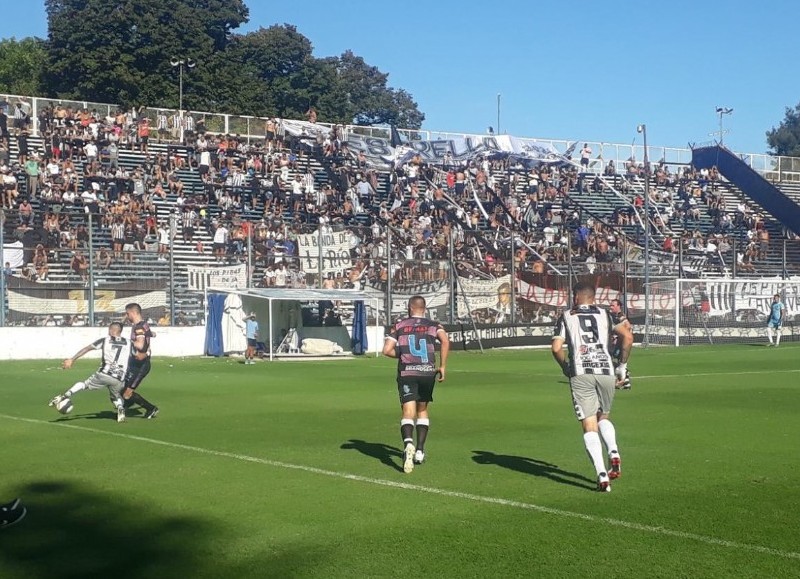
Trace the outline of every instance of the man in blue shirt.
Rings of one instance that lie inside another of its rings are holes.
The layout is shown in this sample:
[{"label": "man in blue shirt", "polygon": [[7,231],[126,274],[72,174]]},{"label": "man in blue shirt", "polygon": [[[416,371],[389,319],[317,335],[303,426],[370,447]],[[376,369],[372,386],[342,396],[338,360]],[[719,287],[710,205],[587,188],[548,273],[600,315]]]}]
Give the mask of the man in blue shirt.
[{"label": "man in blue shirt", "polygon": [[247,342],[247,348],[245,354],[245,365],[255,364],[254,357],[257,347],[257,339],[259,335],[259,325],[254,314],[251,313],[246,320],[246,325],[245,330]]},{"label": "man in blue shirt", "polygon": [[[770,307],[770,313],[767,325],[767,334],[769,342],[768,346],[779,346],[781,335],[781,328],[785,313],[785,306],[781,301],[780,294],[775,294],[773,297],[773,301]],[[773,343],[773,332],[775,335],[775,340]]]}]

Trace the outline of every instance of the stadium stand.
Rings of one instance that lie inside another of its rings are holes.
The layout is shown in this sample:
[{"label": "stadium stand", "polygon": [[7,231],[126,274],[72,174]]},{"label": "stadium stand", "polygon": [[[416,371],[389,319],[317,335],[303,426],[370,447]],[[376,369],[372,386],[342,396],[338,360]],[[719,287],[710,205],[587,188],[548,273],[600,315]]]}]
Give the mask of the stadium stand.
[{"label": "stadium stand", "polygon": [[[266,119],[262,139],[206,130],[206,120],[187,114],[180,132],[181,117],[144,109],[106,114],[54,104],[38,111],[36,134],[15,128],[0,144],[6,240],[20,239],[25,247],[23,264],[12,274],[47,287],[87,284],[89,249],[96,286],[149,279],[169,282],[169,297],[184,324],[202,321],[202,288],[195,282],[191,269],[251,263],[250,278],[254,285],[346,287],[367,279],[386,284],[388,276],[427,282],[443,277],[452,237],[458,270],[469,277],[502,277],[514,267],[532,272],[636,270],[644,240],[643,220],[651,219],[650,247],[658,273],[684,276],[783,276],[796,274],[800,261],[793,235],[775,217],[713,167],[659,163],[648,169],[633,159],[616,164],[598,159],[582,165],[568,161],[529,167],[511,157],[483,156],[458,164],[446,158],[435,166],[415,156],[389,170],[370,166],[363,154],[349,152],[344,127],[325,127],[312,144],[281,131],[281,121]],[[352,269],[318,278],[298,266],[298,236],[322,228],[323,232],[352,231]],[[800,200],[800,184],[778,183],[789,199]],[[649,179],[651,215],[644,215],[645,179]],[[387,255],[403,265],[388,271]]]}]

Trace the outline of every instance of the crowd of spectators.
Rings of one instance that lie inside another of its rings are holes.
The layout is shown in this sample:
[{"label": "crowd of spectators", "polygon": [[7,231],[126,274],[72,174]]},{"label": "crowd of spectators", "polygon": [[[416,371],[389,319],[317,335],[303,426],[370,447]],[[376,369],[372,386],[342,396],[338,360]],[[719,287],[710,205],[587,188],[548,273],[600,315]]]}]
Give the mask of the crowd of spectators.
[{"label": "crowd of spectators", "polygon": [[[104,269],[135,263],[140,252],[151,245],[160,261],[166,261],[173,238],[216,263],[243,262],[250,244],[262,285],[295,286],[316,282],[301,273],[296,236],[315,230],[353,230],[352,270],[330,274],[324,283],[338,288],[363,283],[385,283],[390,275],[397,281],[430,282],[446,277],[451,245],[460,272],[470,277],[498,277],[509,273],[512,259],[516,268],[544,274],[569,257],[593,272],[619,262],[627,248],[626,236],[643,218],[642,165],[631,158],[620,173],[611,160],[600,175],[586,173],[592,150],[584,144],[579,164],[526,166],[510,157],[479,157],[460,163],[447,156],[437,166],[426,163],[418,156],[386,173],[370,166],[365,156],[349,151],[340,126],[317,133],[313,144],[287,136],[276,119],[266,120],[263,141],[206,132],[204,119],[157,112],[152,120],[140,109],[101,115],[94,110],[78,110],[56,105],[40,109],[38,121],[44,145],[31,147],[28,135],[30,119],[14,111],[6,130],[0,117],[0,173],[3,185],[2,202],[7,214],[16,215],[16,233],[27,248],[23,275],[40,281],[48,278],[51,261],[66,251],[73,276],[87,280],[88,214],[107,233],[108,245],[97,247],[95,267]],[[770,241],[762,216],[745,206],[727,208],[716,168],[674,173],[663,163],[654,168],[650,219],[664,253],[695,252],[724,256],[738,239],[741,271],[766,258]],[[606,222],[583,213],[575,197],[601,192],[610,185],[630,198],[630,207],[619,207]],[[123,150],[138,151],[140,161],[137,167],[119,162]],[[173,201],[172,218],[157,212],[157,205],[169,195]],[[385,268],[389,255],[398,265],[391,273]],[[10,157],[10,139],[15,139],[16,159]],[[168,143],[152,153],[152,141]],[[315,122],[313,107],[307,114],[308,121]],[[187,180],[187,169],[197,177]],[[710,218],[711,227],[700,227]]]}]

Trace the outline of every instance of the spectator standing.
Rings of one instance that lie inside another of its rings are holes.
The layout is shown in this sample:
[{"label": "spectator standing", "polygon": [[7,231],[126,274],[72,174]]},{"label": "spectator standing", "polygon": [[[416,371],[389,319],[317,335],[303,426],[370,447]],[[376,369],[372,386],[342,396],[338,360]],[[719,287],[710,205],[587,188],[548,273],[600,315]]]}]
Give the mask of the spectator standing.
[{"label": "spectator standing", "polygon": [[223,223],[220,223],[214,233],[213,240],[213,250],[217,262],[222,262],[225,258],[229,233],[228,230]]}]

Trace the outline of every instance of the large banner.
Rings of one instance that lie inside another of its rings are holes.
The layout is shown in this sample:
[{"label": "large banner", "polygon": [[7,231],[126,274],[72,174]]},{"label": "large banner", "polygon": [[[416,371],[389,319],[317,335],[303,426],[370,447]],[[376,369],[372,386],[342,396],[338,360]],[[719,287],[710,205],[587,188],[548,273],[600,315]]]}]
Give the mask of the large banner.
[{"label": "large banner", "polygon": [[247,271],[246,264],[238,264],[229,266],[188,266],[188,285],[189,289],[202,291],[207,288],[222,289],[239,289],[247,287]]},{"label": "large banner", "polygon": [[[14,277],[8,287],[8,304],[11,320],[32,315],[85,315],[89,313],[90,288],[67,288],[36,283]],[[100,287],[94,290],[94,311],[96,315],[109,314],[123,314],[127,304],[133,302],[140,303],[146,317],[157,318],[164,310],[167,303],[166,282],[162,280],[145,281]]]},{"label": "large banner", "polygon": [[441,164],[447,159],[453,162],[466,162],[480,156],[510,155],[522,161],[534,164],[545,163],[554,163],[566,161],[565,157],[550,144],[528,139],[523,139],[507,135],[410,141],[398,147],[392,147],[390,140],[355,134],[348,134],[347,139],[348,148],[355,153],[363,153],[369,163],[378,168],[398,167],[418,155],[423,162],[431,164]]},{"label": "large banner", "polygon": [[317,232],[309,234],[301,234],[297,236],[299,257],[301,270],[306,273],[314,274],[319,273],[319,267],[320,255],[322,258],[322,275],[344,273],[350,270],[352,266],[352,261],[350,251],[353,241],[351,231],[336,232],[320,234]]},{"label": "large banner", "polygon": [[[362,135],[351,132],[344,136],[350,151],[355,154],[363,153],[371,166],[384,169],[399,166],[418,155],[423,162],[431,164],[442,164],[446,158],[454,162],[465,162],[479,156],[511,155],[523,162],[534,164],[563,162],[567,160],[552,144],[508,135],[495,135],[427,140],[411,140],[397,147],[393,147],[390,139]],[[329,127],[304,121],[283,120],[282,125],[285,132],[311,147],[320,138],[324,138],[332,132]]]},{"label": "large banner", "polygon": [[709,316],[729,314],[733,311],[751,310],[765,316],[769,315],[774,294],[780,294],[786,309],[785,315],[790,316],[800,313],[800,283],[787,284],[777,278],[773,280],[721,281],[705,282],[701,280],[695,282],[683,282],[684,302],[695,302],[699,299],[709,301]]},{"label": "large banner", "polygon": [[457,300],[457,312],[460,319],[472,316],[481,322],[498,324],[511,322],[511,276],[507,275],[502,277],[493,279],[477,279],[459,278]]},{"label": "large banner", "polygon": [[[415,295],[421,295],[425,297],[429,314],[432,319],[442,320],[447,319],[449,303],[449,285],[447,281],[436,281],[432,282],[404,283],[395,283],[393,287],[392,296],[391,321],[407,315],[408,300]],[[381,311],[386,311],[386,293],[385,284],[383,287],[367,283],[362,291],[378,301],[378,306]]]}]

